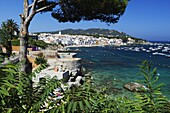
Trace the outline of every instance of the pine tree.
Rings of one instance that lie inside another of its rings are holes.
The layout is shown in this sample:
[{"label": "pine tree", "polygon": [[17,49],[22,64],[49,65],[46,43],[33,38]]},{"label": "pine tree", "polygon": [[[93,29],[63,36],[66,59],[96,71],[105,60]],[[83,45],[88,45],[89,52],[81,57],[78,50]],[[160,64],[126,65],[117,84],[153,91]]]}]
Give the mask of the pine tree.
[{"label": "pine tree", "polygon": [[128,2],[128,0],[108,0],[110,1],[104,0],[24,0],[24,7],[23,14],[20,14],[21,19],[20,36],[20,61],[22,61],[21,66],[21,72],[26,72],[26,69],[28,69],[27,49],[28,43],[28,35],[29,31],[28,30],[30,23],[31,22],[33,18],[37,13],[50,11],[52,12],[52,16],[60,22],[78,22],[81,20],[88,20],[86,21],[93,20],[100,20],[101,22],[112,23],[117,23],[120,17],[124,12]]}]

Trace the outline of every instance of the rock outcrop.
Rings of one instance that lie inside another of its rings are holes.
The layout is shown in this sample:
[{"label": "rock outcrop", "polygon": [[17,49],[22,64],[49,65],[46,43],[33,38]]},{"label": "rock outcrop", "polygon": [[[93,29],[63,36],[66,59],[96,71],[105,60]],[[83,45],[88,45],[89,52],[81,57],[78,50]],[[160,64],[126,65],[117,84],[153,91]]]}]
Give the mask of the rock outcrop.
[{"label": "rock outcrop", "polygon": [[125,83],[124,88],[132,92],[143,92],[147,90],[148,88],[145,86],[141,84],[135,82],[131,82],[126,84]]}]

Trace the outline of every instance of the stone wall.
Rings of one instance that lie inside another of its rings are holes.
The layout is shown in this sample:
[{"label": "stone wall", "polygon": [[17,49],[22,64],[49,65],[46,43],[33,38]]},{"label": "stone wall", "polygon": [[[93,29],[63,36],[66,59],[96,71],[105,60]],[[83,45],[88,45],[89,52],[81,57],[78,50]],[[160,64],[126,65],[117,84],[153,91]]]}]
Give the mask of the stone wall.
[{"label": "stone wall", "polygon": [[44,50],[42,51],[31,51],[30,50],[29,55],[36,56],[40,53],[44,53],[42,54],[46,57],[44,58],[56,58],[57,54],[58,54],[57,51],[48,50]]},{"label": "stone wall", "polygon": [[62,67],[64,70],[65,68],[69,70],[78,70],[81,66],[81,58],[64,58],[60,59],[57,59],[57,63],[63,66]]}]

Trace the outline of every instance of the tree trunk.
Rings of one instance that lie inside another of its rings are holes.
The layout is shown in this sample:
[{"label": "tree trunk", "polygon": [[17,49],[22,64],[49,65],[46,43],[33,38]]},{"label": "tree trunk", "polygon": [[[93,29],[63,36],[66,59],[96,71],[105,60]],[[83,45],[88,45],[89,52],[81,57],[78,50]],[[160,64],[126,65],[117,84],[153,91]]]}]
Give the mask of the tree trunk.
[{"label": "tree trunk", "polygon": [[20,29],[20,68],[21,70],[20,71],[24,73],[30,73],[32,71],[32,67],[30,67],[31,65],[28,60],[27,55],[28,41],[28,25],[24,24],[24,21],[22,21]]},{"label": "tree trunk", "polygon": [[24,10],[23,14],[20,14],[21,19],[20,34],[20,64],[21,72],[28,73],[32,71],[32,66],[29,62],[27,58],[27,54],[28,40],[28,34],[29,36],[28,28],[30,24],[31,21],[35,15],[35,14],[47,9],[51,7],[54,7],[54,4],[45,5],[44,7],[41,7],[37,9],[37,5],[39,2],[41,6],[42,4],[41,2],[45,1],[43,0],[32,0],[32,4],[29,4],[29,0],[24,0]]},{"label": "tree trunk", "polygon": [[8,40],[9,48],[8,56],[9,58],[12,54],[12,34],[9,35],[11,35],[9,41]]},{"label": "tree trunk", "polygon": [[12,46],[10,38],[7,43],[8,43],[7,47],[6,48],[7,52],[7,56],[10,57],[12,53]]},{"label": "tree trunk", "polygon": [[28,73],[32,71],[32,67],[30,67],[30,65],[28,64],[30,64],[27,58],[27,54],[28,42],[28,34],[29,34],[28,30],[29,24],[31,20],[32,19],[27,17],[29,17],[29,15],[28,0],[24,0],[24,10],[23,14],[20,14],[21,19],[20,32],[20,36],[19,34],[20,40],[20,71],[24,73]]},{"label": "tree trunk", "polygon": [[13,37],[12,39],[13,35],[11,31],[10,33],[10,37],[9,44],[10,51],[9,52],[9,58],[12,54],[12,41]]}]

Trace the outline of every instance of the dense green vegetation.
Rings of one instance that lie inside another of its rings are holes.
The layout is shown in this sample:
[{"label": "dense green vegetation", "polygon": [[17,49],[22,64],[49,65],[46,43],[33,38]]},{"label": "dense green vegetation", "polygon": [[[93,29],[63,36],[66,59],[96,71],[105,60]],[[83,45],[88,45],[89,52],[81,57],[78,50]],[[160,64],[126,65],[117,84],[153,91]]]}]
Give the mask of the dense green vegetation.
[{"label": "dense green vegetation", "polygon": [[147,89],[143,92],[137,93],[133,100],[123,97],[115,97],[105,94],[105,89],[97,89],[92,85],[86,83],[79,87],[74,86],[71,90],[67,90],[64,92],[64,98],[55,100],[51,100],[47,99],[49,95],[55,88],[60,87],[61,81],[57,81],[56,78],[50,79],[46,79],[45,83],[40,83],[33,87],[32,78],[34,76],[46,67],[43,65],[36,70],[32,73],[28,75],[22,75],[19,72],[18,66],[10,65],[5,66],[0,68],[0,72],[1,76],[0,81],[0,113],[27,113],[44,112],[40,111],[45,101],[49,105],[44,108],[46,112],[53,113],[80,113],[84,112],[89,113],[170,113],[170,104],[165,96],[161,92],[161,85],[155,85],[158,79],[158,76],[155,68],[152,70],[150,62],[144,61],[140,67],[140,75],[143,76],[143,82]]},{"label": "dense green vegetation", "polygon": [[[43,49],[46,49],[44,48],[48,47],[48,45],[51,45],[46,43],[42,40],[35,40],[30,38],[29,41],[29,46],[35,47],[39,47]],[[12,47],[13,46],[20,46],[20,40],[18,39],[15,39],[11,40]],[[4,41],[3,43],[5,43]]]},{"label": "dense green vegetation", "polygon": [[47,59],[45,59],[45,55],[44,57],[43,53],[39,53],[38,55],[39,56],[35,58],[35,62],[37,65],[42,64],[48,65],[47,64]]},{"label": "dense green vegetation", "polygon": [[42,40],[35,40],[30,38],[28,42],[28,45],[32,47],[41,47],[39,48],[43,49],[47,48],[50,44],[47,43]]},{"label": "dense green vegetation", "polygon": [[59,83],[60,82],[55,80],[57,79],[47,79],[47,84],[43,85],[44,84],[37,84],[37,85],[33,87],[32,81],[32,77],[36,75],[36,73],[39,73],[41,69],[43,69],[46,67],[43,65],[37,69],[32,73],[28,75],[21,74],[19,71],[19,66],[15,65],[8,65],[4,67],[1,67],[0,72],[1,76],[0,81],[0,87],[1,85],[0,92],[0,112],[3,113],[11,113],[9,112],[16,113],[34,113],[39,111],[40,107],[43,103],[47,97],[49,92],[50,92],[56,87],[60,86]]},{"label": "dense green vegetation", "polygon": [[15,36],[16,38],[15,33],[19,32],[18,31],[18,25],[14,20],[10,19],[6,20],[8,21],[2,22],[0,32],[0,41],[1,39],[0,44],[6,48],[8,57],[10,57],[10,56],[12,53],[12,45],[11,41]]},{"label": "dense green vegetation", "polygon": [[136,100],[133,102],[136,102],[141,108],[143,112],[152,113],[166,113],[170,112],[170,102],[168,102],[168,100],[161,92],[161,86],[162,88],[163,84],[157,84],[159,77],[157,73],[157,69],[156,68],[152,69],[151,64],[151,62],[145,61],[140,66],[140,71],[139,75],[143,76],[143,80],[141,81],[146,87],[145,91],[144,93],[140,93],[136,94]]},{"label": "dense green vegetation", "polygon": [[11,41],[13,47],[14,46],[20,46],[20,40],[16,39]]}]

